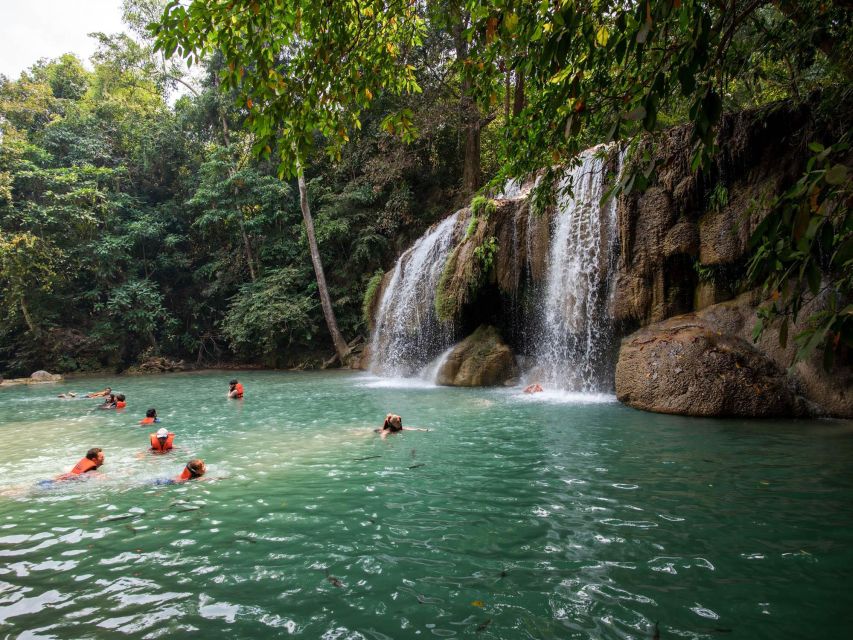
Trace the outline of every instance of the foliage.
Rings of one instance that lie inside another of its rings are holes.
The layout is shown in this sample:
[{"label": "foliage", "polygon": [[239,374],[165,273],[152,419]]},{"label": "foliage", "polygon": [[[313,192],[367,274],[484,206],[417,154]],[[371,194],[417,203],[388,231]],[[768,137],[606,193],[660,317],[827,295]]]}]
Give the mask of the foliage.
[{"label": "foliage", "polygon": [[[468,64],[476,76],[479,99],[485,104],[494,100],[502,77],[500,69],[507,66],[525,75],[527,104],[520,116],[509,120],[506,132],[506,165],[500,177],[523,175],[537,169],[568,160],[593,142],[630,138],[643,131],[655,132],[662,115],[669,125],[686,117],[692,124],[693,169],[705,165],[714,150],[714,133],[724,108],[738,106],[736,100],[749,93],[766,102],[789,94],[790,86],[778,87],[776,69],[794,67],[811,73],[812,87],[846,81],[851,77],[850,55],[853,51],[852,17],[844,1],[784,0],[775,6],[768,0],[757,0],[730,6],[704,0],[598,1],[525,3],[514,0],[469,0],[466,5],[473,19],[469,35],[477,47]],[[740,90],[747,81],[752,91]]]},{"label": "foliage", "polygon": [[[406,60],[409,49],[422,43],[423,23],[409,3],[387,3],[376,0],[341,0],[313,4],[305,11],[299,3],[275,3],[253,2],[237,12],[230,4],[208,0],[194,0],[185,7],[176,0],[168,4],[159,22],[151,25],[158,49],[168,58],[177,53],[191,64],[216,50],[228,64],[221,71],[223,86],[234,92],[239,106],[247,111],[246,122],[254,137],[253,150],[269,157],[275,148],[281,175],[293,177],[315,143],[315,133],[324,137],[332,157],[339,157],[341,148],[349,139],[349,131],[361,129],[360,113],[368,109],[379,91],[400,94],[420,91],[412,65]],[[408,137],[412,129],[412,112],[404,109],[385,118],[385,127]]]},{"label": "foliage", "polygon": [[761,285],[770,302],[761,308],[754,334],[755,340],[775,321],[779,321],[778,336],[783,348],[788,342],[789,326],[795,324],[805,305],[812,299],[820,299],[822,309],[810,317],[808,327],[793,337],[798,345],[797,358],[807,358],[818,346],[823,345],[823,361],[826,368],[831,368],[839,351],[853,346],[853,231],[853,165],[847,139],[826,147],[816,141],[810,145],[813,156],[808,161],[805,173],[791,188],[769,202],[767,215],[752,235],[751,244],[754,250],[748,273],[753,283]]},{"label": "foliage", "polygon": [[232,299],[222,324],[223,335],[229,339],[235,351],[249,358],[261,358],[269,364],[277,364],[281,353],[296,345],[304,345],[312,339],[315,327],[311,314],[314,303],[311,296],[295,292],[300,276],[296,269],[287,267],[271,271],[263,278],[254,283],[246,283]]},{"label": "foliage", "polygon": [[491,236],[484,239],[482,243],[474,249],[473,253],[479,264],[481,274],[484,276],[490,273],[494,264],[494,259],[499,249],[496,236]]},{"label": "foliage", "polygon": [[373,274],[367,284],[363,298],[362,305],[362,316],[365,326],[372,327],[373,313],[374,305],[385,273],[380,269]]},{"label": "foliage", "polygon": [[471,208],[473,216],[478,216],[482,215],[487,218],[488,218],[490,214],[494,212],[496,208],[496,203],[494,200],[482,195],[475,195],[471,202]]}]

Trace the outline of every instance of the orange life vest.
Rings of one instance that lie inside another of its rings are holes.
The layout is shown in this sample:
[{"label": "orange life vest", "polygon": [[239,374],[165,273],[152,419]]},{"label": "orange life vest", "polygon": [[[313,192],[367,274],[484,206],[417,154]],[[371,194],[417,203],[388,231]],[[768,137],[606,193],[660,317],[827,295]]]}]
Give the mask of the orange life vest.
[{"label": "orange life vest", "polygon": [[150,424],[155,423],[156,419],[157,418],[150,417],[146,417],[139,422],[139,424]]},{"label": "orange life vest", "polygon": [[89,459],[85,457],[77,463],[70,473],[72,475],[79,475],[96,469],[97,465],[95,461]]},{"label": "orange life vest", "polygon": [[125,408],[126,406],[126,402],[124,401],[117,401],[116,406],[117,409]]},{"label": "orange life vest", "polygon": [[240,383],[236,383],[234,391],[236,391],[236,398],[242,398],[244,394],[244,389],[242,384]]},{"label": "orange life vest", "polygon": [[154,433],[150,434],[150,438],[151,448],[156,452],[165,452],[173,448],[174,433],[170,432],[165,440],[162,444]]},{"label": "orange life vest", "polygon": [[178,479],[180,481],[186,481],[192,478],[193,477],[188,467],[185,467]]}]

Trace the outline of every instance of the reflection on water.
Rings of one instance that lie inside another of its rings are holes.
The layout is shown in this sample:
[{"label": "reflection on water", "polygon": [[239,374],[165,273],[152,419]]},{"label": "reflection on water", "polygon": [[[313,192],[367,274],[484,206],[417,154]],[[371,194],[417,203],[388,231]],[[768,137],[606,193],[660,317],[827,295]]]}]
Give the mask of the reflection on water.
[{"label": "reflection on water", "polygon": [[[478,390],[403,387],[358,374],[242,373],[248,396],[242,401],[225,401],[229,372],[86,381],[76,391],[112,385],[130,398],[124,413],[92,411],[95,401],[59,401],[54,387],[11,388],[0,391],[0,425],[8,445],[0,451],[0,624],[3,635],[30,637],[151,637],[206,632],[246,638],[295,634],[308,638],[476,637],[481,638],[651,638],[657,620],[662,637],[713,638],[843,637],[851,598],[846,589],[853,564],[853,437],[850,423],[693,420],[635,412],[613,402],[612,397],[528,397],[516,389]],[[102,478],[38,488],[38,482],[67,471],[92,446],[103,446],[107,456]],[[182,449],[162,457],[144,454],[149,430],[136,423],[152,405]],[[163,486],[154,481],[177,475],[190,457],[205,458],[212,481]],[[390,410],[402,414],[407,425],[428,426],[431,432],[408,432],[381,440],[372,431]]]}]

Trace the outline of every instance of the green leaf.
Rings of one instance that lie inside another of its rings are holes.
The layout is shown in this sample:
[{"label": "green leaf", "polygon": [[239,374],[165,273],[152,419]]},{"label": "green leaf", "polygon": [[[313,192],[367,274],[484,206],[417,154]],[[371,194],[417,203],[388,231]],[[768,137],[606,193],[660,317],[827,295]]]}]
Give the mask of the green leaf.
[{"label": "green leaf", "polygon": [[824,178],[827,183],[833,185],[839,185],[847,181],[848,169],[845,165],[837,164],[826,172]]}]

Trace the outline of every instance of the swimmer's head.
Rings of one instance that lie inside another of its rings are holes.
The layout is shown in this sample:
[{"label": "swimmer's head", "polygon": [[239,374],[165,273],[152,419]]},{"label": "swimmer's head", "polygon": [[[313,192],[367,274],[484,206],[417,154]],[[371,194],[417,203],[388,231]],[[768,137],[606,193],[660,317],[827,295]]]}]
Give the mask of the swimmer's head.
[{"label": "swimmer's head", "polygon": [[203,460],[199,459],[194,459],[189,461],[186,467],[190,474],[192,478],[196,478],[201,477],[205,474],[206,470],[206,466]]},{"label": "swimmer's head", "polygon": [[146,412],[146,417],[149,418],[155,418],[156,416],[156,409],[154,408],[149,408]]},{"label": "swimmer's head", "polygon": [[386,417],[383,429],[394,431],[398,431],[402,430],[402,420],[401,416],[394,414],[389,413]]},{"label": "swimmer's head", "polygon": [[116,397],[117,400],[122,402],[125,401],[125,395],[123,394],[117,394]]},{"label": "swimmer's head", "polygon": [[104,454],[102,448],[98,447],[93,447],[86,453],[86,458],[96,463],[96,466],[101,466],[104,462]]}]

